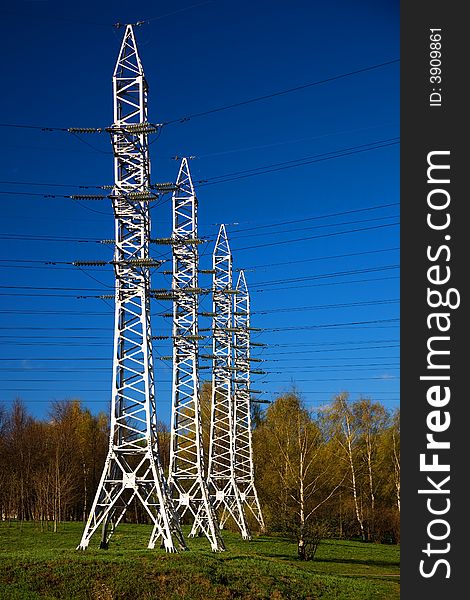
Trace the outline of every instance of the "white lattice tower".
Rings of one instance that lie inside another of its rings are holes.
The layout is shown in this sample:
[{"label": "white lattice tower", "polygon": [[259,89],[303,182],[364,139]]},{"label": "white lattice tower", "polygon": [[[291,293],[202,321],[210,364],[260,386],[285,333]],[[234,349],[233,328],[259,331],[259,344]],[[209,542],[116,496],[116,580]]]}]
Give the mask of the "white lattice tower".
[{"label": "white lattice tower", "polygon": [[213,322],[212,327],[213,345],[212,392],[210,442],[209,450],[208,485],[213,505],[222,512],[230,514],[239,528],[244,539],[250,539],[250,533],[248,528],[240,494],[235,479],[235,469],[233,417],[233,400],[232,377],[233,373],[232,358],[232,342],[233,334],[232,315],[233,295],[236,291],[232,289],[232,258],[224,225],[221,225],[213,255]]},{"label": "white lattice tower", "polygon": [[159,457],[156,426],[156,412],[150,319],[150,293],[149,248],[150,228],[149,201],[152,197],[149,178],[150,170],[148,147],[148,133],[156,129],[147,122],[147,87],[131,24],[127,25],[113,77],[114,103],[114,123],[110,129],[114,155],[115,184],[111,195],[115,218],[115,321],[112,395],[109,450],[102,475],[79,548],[85,549],[95,531],[102,525],[101,547],[106,548],[110,537],[131,502],[135,499],[139,500],[154,526],[148,548],[153,548],[158,537],[166,551],[176,551],[175,541],[182,548],[186,548],[177,514],[168,491]]},{"label": "white lattice tower", "polygon": [[220,532],[217,516],[210,502],[204,470],[198,367],[198,299],[199,295],[198,280],[198,256],[197,201],[187,159],[183,158],[176,183],[177,188],[173,194],[173,227],[172,238],[173,260],[173,280],[172,284],[173,304],[173,373],[170,461],[168,482],[176,508],[181,518],[188,512],[192,515],[192,524],[197,516],[201,532],[206,535],[213,551],[223,551],[225,547]]},{"label": "white lattice tower", "polygon": [[256,359],[251,358],[250,345],[250,298],[244,272],[240,271],[236,289],[237,293],[234,298],[234,418],[235,472],[236,481],[244,507],[249,509],[258,523],[261,531],[266,530],[257,493],[254,480],[254,472],[252,442],[251,411],[251,361]]}]

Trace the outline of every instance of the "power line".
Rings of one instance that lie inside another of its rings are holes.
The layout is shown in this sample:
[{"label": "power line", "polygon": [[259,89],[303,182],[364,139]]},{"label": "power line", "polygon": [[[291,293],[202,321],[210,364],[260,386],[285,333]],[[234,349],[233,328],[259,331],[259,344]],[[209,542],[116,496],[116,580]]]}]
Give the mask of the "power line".
[{"label": "power line", "polygon": [[195,118],[208,115],[268,99],[298,91],[337,80],[349,77],[384,67],[399,62],[400,58],[373,65],[324,79],[311,82],[294,87],[274,92],[242,101],[219,107],[196,113],[189,114],[185,116],[164,122],[163,125],[167,125],[185,122]]},{"label": "power line", "polygon": [[[72,335],[65,333],[63,337],[49,335],[45,336],[41,334],[40,337],[29,336],[13,334],[4,334],[0,335],[0,338],[4,339],[8,338],[19,339],[38,340],[42,341],[49,338],[62,340],[77,339],[83,340],[98,339],[102,340],[103,336],[86,335],[82,336]],[[84,331],[92,330],[94,331],[99,330],[108,332],[109,328],[102,327],[90,328],[80,328],[60,328],[60,331]],[[11,327],[12,330],[31,330],[36,331],[36,329],[27,327],[26,328],[16,327]],[[43,328],[43,332],[49,330],[49,328]],[[9,328],[2,327],[1,330],[5,330]]]},{"label": "power line", "polygon": [[[285,312],[297,312],[305,310],[318,310],[355,307],[394,304],[399,303],[400,299],[387,299],[385,300],[362,301],[349,303],[343,303],[297,307],[286,307],[275,309],[260,309],[250,314],[262,314]],[[51,327],[2,327],[3,330],[14,329],[15,331],[23,329],[32,330],[51,330]],[[60,313],[61,314],[91,315],[110,316],[110,312],[106,313],[98,312],[70,312]],[[83,330],[83,328],[75,327],[61,327],[60,330],[67,331]],[[35,312],[31,314],[50,314],[55,311],[45,311],[41,312]],[[108,331],[107,328],[93,327],[93,332],[100,329]],[[23,314],[24,311],[16,311],[17,314]],[[161,316],[166,313],[157,314],[157,316]],[[1,314],[9,311],[0,311]]]},{"label": "power line", "polygon": [[263,171],[275,167],[282,167],[286,165],[293,165],[295,166],[302,161],[309,161],[313,159],[324,157],[330,157],[335,158],[338,153],[362,149],[374,149],[377,144],[387,143],[391,142],[398,143],[400,137],[394,137],[380,140],[336,150],[290,160],[252,168],[211,177],[200,181],[197,183],[207,183],[218,179],[251,173],[255,171]]},{"label": "power line", "polygon": [[154,17],[138,22],[137,25],[149,23],[153,21],[158,20],[184,12],[190,9],[194,8],[208,4],[213,3],[214,0],[205,0],[205,1],[190,5],[165,14]]},{"label": "power line", "polygon": [[[0,310],[0,314],[27,315],[52,315],[59,316],[57,315],[76,316],[112,316],[112,308],[107,312],[89,311],[53,310],[12,309],[10,310]],[[55,329],[52,327],[29,327],[25,329],[39,329],[48,330]],[[19,327],[13,327],[17,330],[23,328]],[[68,329],[62,327],[59,329]],[[4,327],[3,329],[8,329]]]},{"label": "power line", "polygon": [[[19,372],[25,374],[32,372],[56,373],[77,373],[100,372],[104,372],[108,373],[109,369],[105,367],[89,367],[81,369],[77,368],[70,369],[68,368],[47,368],[41,367],[35,368],[30,367],[26,368],[10,367],[0,367],[0,372]],[[305,373],[313,369],[325,369],[324,373],[333,370],[342,370],[348,368],[356,368],[361,370],[365,370],[371,367],[399,367],[400,363],[396,362],[394,363],[369,363],[369,365],[364,365],[359,363],[351,364],[314,365],[307,367],[300,366],[299,369],[306,369]],[[288,367],[289,369],[293,369],[295,367]]]},{"label": "power line", "polygon": [[54,132],[52,131],[68,132],[68,129],[63,127],[58,127],[42,126],[36,125],[18,124],[0,123],[0,127],[7,128],[16,128],[27,129],[40,130],[44,132]]},{"label": "power line", "polygon": [[[23,355],[19,357],[0,357],[0,361],[61,361],[83,361],[87,362],[92,361],[105,361],[112,362],[112,357],[85,357],[81,356],[67,357],[62,356],[56,357],[32,357]],[[318,357],[317,360],[322,361],[327,361],[350,360],[351,357]],[[382,356],[374,356],[374,360],[379,358],[389,360],[393,357],[395,359],[399,357]],[[370,357],[357,357],[356,355],[355,360],[370,360]],[[341,324],[329,324],[328,326],[336,327]],[[328,350],[322,350],[324,351],[319,351],[319,353],[330,351]],[[346,351],[350,349],[341,349],[339,350]],[[307,330],[311,326],[306,326]],[[376,321],[367,321],[370,323]]]},{"label": "power line", "polygon": [[399,381],[399,377],[394,376],[389,378],[377,377],[370,377],[348,378],[315,378],[315,380],[309,379],[299,379],[296,381],[306,382],[315,381],[315,382],[338,381],[381,381],[385,382],[394,381]]},{"label": "power line", "polygon": [[52,369],[48,369],[43,367],[34,368],[28,367],[27,369],[23,368],[12,368],[8,367],[6,368],[0,368],[0,371],[29,373],[30,372],[47,372],[70,373],[86,373],[90,371],[109,372],[109,369],[105,367],[88,367],[85,369],[76,369],[78,368],[70,369],[65,369],[56,367]]},{"label": "power line", "polygon": [[272,328],[264,328],[264,331],[270,331],[274,332],[285,331],[290,331],[305,330],[318,329],[333,328],[349,326],[355,326],[373,324],[388,323],[397,322],[400,320],[397,318],[392,318],[388,319],[379,319],[363,321],[356,321],[340,323],[320,324],[311,325],[293,326],[282,327]]},{"label": "power line", "polygon": [[398,264],[392,264],[388,265],[384,265],[359,269],[354,269],[343,271],[339,271],[315,275],[301,277],[278,279],[276,280],[264,281],[257,283],[251,283],[251,288],[255,288],[270,285],[276,285],[280,283],[294,283],[314,280],[347,276],[352,275],[393,270],[397,269],[401,266]]},{"label": "power line", "polygon": [[[307,287],[316,287],[351,284],[362,283],[371,283],[388,280],[399,279],[399,275],[395,276],[369,279],[363,279],[335,282],[328,282],[302,285],[280,286],[276,287],[275,290],[268,288],[263,289],[263,288],[252,290],[252,293],[261,293],[273,291],[277,292],[283,290],[301,289]],[[26,293],[2,292],[0,296],[25,297],[57,297],[83,300],[87,299],[104,300],[103,295],[85,294],[77,294],[43,293],[39,294],[35,293],[30,294]],[[165,300],[158,300],[151,298],[154,302],[161,302]],[[207,295],[211,292],[207,291],[201,293]],[[74,291],[78,292],[81,290],[76,290]]]},{"label": "power line", "polygon": [[317,225],[312,225],[305,227],[297,227],[294,229],[288,229],[265,232],[260,232],[237,235],[232,235],[231,240],[249,237],[254,237],[276,235],[294,232],[306,231],[308,230],[329,228],[348,225],[381,221],[388,219],[395,219],[399,218],[399,215],[394,214],[380,217],[376,217],[365,219],[346,221]]},{"label": "power line", "polygon": [[390,121],[383,124],[357,128],[339,130],[336,128],[331,132],[306,137],[285,139],[278,141],[269,143],[246,146],[234,148],[196,155],[194,158],[199,159],[211,158],[212,157],[238,153],[255,150],[262,150],[269,148],[277,147],[302,142],[311,142],[315,140],[323,139],[340,135],[357,133],[379,128],[385,125],[390,125]]},{"label": "power line", "polygon": [[67,188],[74,187],[80,189],[107,189],[112,186],[106,185],[99,186],[95,185],[66,184],[56,183],[37,182],[33,182],[13,181],[9,180],[7,181],[0,181],[0,185],[26,185],[30,186],[59,187],[63,187]]},{"label": "power line", "polygon": [[[264,100],[298,91],[337,80],[349,77],[388,66],[400,62],[399,58],[388,61],[372,65],[344,73],[294,87],[274,92],[235,103],[214,108],[196,113],[191,113],[185,116],[163,122],[161,126],[179,123],[186,122],[197,117],[204,116]],[[12,123],[0,123],[0,127],[5,128],[16,128],[38,130],[45,132],[55,132],[76,133],[75,129],[83,129],[81,128],[53,127],[49,126]],[[98,133],[106,132],[106,127],[98,128],[86,128]]]},{"label": "power line", "polygon": [[[349,351],[377,349],[391,348],[395,348],[400,347],[399,343],[395,344],[389,344],[365,346],[335,349],[329,348],[311,349],[307,351],[300,351],[294,350],[286,352],[276,352],[271,354],[267,353],[263,354],[263,358],[266,357],[286,355],[299,354],[306,354],[319,353],[345,351],[345,350]],[[304,358],[297,358],[294,360],[316,360],[316,358],[307,356]],[[292,359],[280,359],[268,358],[272,362],[277,362]]]},{"label": "power line", "polygon": [[307,310],[318,310],[327,309],[346,308],[368,306],[372,306],[392,304],[398,303],[400,299],[392,299],[388,300],[383,300],[365,301],[333,304],[296,307],[288,307],[273,309],[260,309],[252,312],[251,314],[258,314],[262,315],[267,314],[285,312],[297,312]]},{"label": "power line", "polygon": [[69,237],[53,236],[44,236],[32,234],[28,234],[0,233],[0,239],[10,240],[29,241],[40,241],[63,242],[90,243],[94,243],[103,244],[103,241],[99,239],[87,238],[89,239]]},{"label": "power line", "polygon": [[299,365],[286,365],[284,371],[278,372],[270,372],[278,374],[294,370],[304,373],[326,373],[330,372],[357,371],[376,371],[383,372],[385,367],[388,371],[389,369],[394,371],[399,370],[399,363],[376,363],[375,366],[381,368],[373,368],[372,365],[365,365],[361,364],[353,365],[310,365],[305,366]]},{"label": "power line", "polygon": [[85,341],[81,343],[66,340],[58,342],[39,341],[23,342],[8,342],[9,346],[22,347],[48,347],[57,346],[64,347],[65,342],[68,347],[91,347],[104,346],[109,347],[109,341],[97,342],[93,342]]},{"label": "power line", "polygon": [[[253,265],[233,270],[243,270],[247,272],[254,270],[259,269],[317,261],[323,261],[358,256],[388,252],[401,250],[399,246],[387,248],[334,255],[320,256],[304,259],[287,261],[275,263],[267,263],[260,265]],[[0,268],[38,268],[36,269],[48,268],[68,270],[74,270],[77,268],[72,261],[62,261],[52,260],[46,261],[23,259],[0,259]],[[3,264],[5,263],[14,263],[16,264]],[[17,263],[28,263],[27,265]],[[67,265],[63,267],[56,265]],[[92,266],[87,268],[94,268]],[[103,267],[98,268],[103,269]]]},{"label": "power line", "polygon": [[0,361],[22,361],[26,360],[31,361],[90,361],[107,361],[112,362],[112,357],[105,358],[103,357],[71,357],[69,358],[61,356],[59,357],[30,357],[20,356],[22,357],[8,358],[0,357]]},{"label": "power line", "polygon": [[[314,359],[316,360],[324,362],[344,360],[350,360],[352,357],[344,356],[337,357],[339,356],[331,357],[332,356],[327,357],[321,356]],[[395,360],[401,358],[396,356],[373,356],[374,360],[389,360],[393,359]],[[364,356],[355,356],[353,360],[370,360],[372,357]],[[349,349],[341,349],[346,351]],[[327,350],[322,352],[329,352]]]},{"label": "power line", "polygon": [[[297,381],[306,382],[319,381],[317,382],[334,381],[398,381],[400,378],[396,376],[384,379],[383,377],[361,377],[353,379],[349,378],[340,378],[332,377],[334,378],[308,379],[297,379]],[[39,383],[43,382],[48,383],[54,383],[52,382],[63,384],[82,382],[82,379],[74,379],[56,380],[58,379],[37,378],[25,380],[26,379],[9,379],[7,378],[2,381],[10,383],[14,382],[29,383]],[[99,379],[97,382],[102,383]],[[277,383],[283,382],[278,380]],[[88,383],[92,383],[89,380]]]},{"label": "power line", "polygon": [[[196,187],[202,187],[208,185],[213,185],[219,183],[224,183],[256,175],[263,174],[310,164],[323,161],[377,149],[394,145],[399,143],[399,137],[384,139],[347,148],[292,160],[263,166],[207,178],[198,181]],[[69,196],[63,195],[17,192],[0,191],[0,194],[24,195],[41,196],[47,198],[54,198],[56,197],[69,198]],[[104,195],[103,198],[108,198]]]},{"label": "power line", "polygon": [[[377,397],[377,392],[371,392],[352,390],[318,391],[307,391],[303,390],[299,393],[302,395],[307,394],[321,394],[335,396],[339,393],[346,391],[350,394],[359,394],[363,397],[366,396]],[[87,399],[83,401],[85,405],[90,404],[109,404],[110,399],[100,400]],[[43,399],[28,399],[28,403],[37,403],[41,404],[50,403],[56,399],[54,396],[53,398]],[[44,391],[44,393],[55,394],[55,391],[44,390],[38,389],[18,390],[16,388],[8,390],[19,393],[24,392]],[[270,395],[275,398],[290,392],[287,390],[284,392],[269,392]],[[306,400],[307,404],[322,402],[321,405],[328,404],[330,400],[326,401],[314,400]],[[62,398],[61,402],[75,402],[77,398]],[[387,398],[384,402],[399,402],[399,398]],[[158,403],[165,404],[170,404],[171,400],[160,399]],[[381,391],[379,395],[384,394],[393,394],[397,392]],[[167,389],[163,389],[158,391],[166,392],[171,391]],[[92,390],[98,392],[102,392],[106,390]],[[353,402],[352,397],[347,402]],[[287,383],[296,383],[288,381]]]},{"label": "power line", "polygon": [[32,196],[36,196],[46,198],[61,198],[66,199],[70,197],[66,195],[56,194],[46,194],[35,192],[26,192],[6,191],[0,191],[0,194],[7,195],[11,195]]},{"label": "power line", "polygon": [[[279,283],[294,283],[329,278],[339,277],[357,274],[375,272],[380,272],[399,268],[398,264],[388,265],[379,267],[375,267],[338,272],[294,278],[277,280],[266,281],[252,284],[253,288],[271,285],[275,285]],[[100,288],[77,287],[53,286],[32,286],[20,285],[16,286],[4,285],[0,285],[0,289],[15,290],[54,291],[61,291],[80,292],[84,291],[91,292],[106,292],[115,287],[109,286],[103,284]],[[398,302],[398,299],[395,300],[371,301],[372,303],[389,302]],[[331,308],[336,305],[322,305],[325,307]],[[205,292],[208,293],[212,290],[206,289]],[[359,305],[352,302],[352,306]],[[292,309],[297,310],[302,307]],[[256,311],[260,313],[264,311]],[[344,307],[344,305],[339,306]]]},{"label": "power line", "polygon": [[[276,292],[283,290],[287,290],[298,289],[309,287],[316,287],[331,286],[351,284],[364,283],[371,283],[395,279],[399,279],[399,275],[396,276],[382,277],[370,279],[359,279],[346,281],[334,282],[328,282],[311,284],[291,286],[277,286],[275,289]],[[270,289],[260,289],[256,290],[253,290],[253,293],[259,292],[274,291]]]},{"label": "power line", "polygon": [[320,256],[311,258],[289,261],[280,262],[276,263],[269,263],[261,265],[256,265],[242,268],[245,272],[257,269],[274,267],[301,263],[308,262],[319,261],[319,260],[323,261],[333,259],[350,257],[371,254],[400,250],[400,247],[393,247],[382,249],[364,251],[360,252],[348,253],[338,255]]},{"label": "power line", "polygon": [[[361,146],[356,146],[348,149],[317,155],[309,160],[303,159],[297,159],[297,161],[286,161],[282,163],[277,163],[274,165],[259,168],[218,176],[219,180],[215,181],[216,177],[206,180],[199,180],[197,187],[202,187],[221,183],[225,183],[254,176],[283,170],[296,167],[312,164],[318,162],[339,158],[395,145],[399,143],[398,138],[391,138],[398,141],[390,141],[384,140],[388,143],[382,143],[376,142],[377,145],[373,146],[370,144],[363,145],[372,147],[365,148]],[[246,172],[248,171],[258,171],[256,172]],[[297,164],[288,164],[293,162]]]},{"label": "power line", "polygon": [[[328,213],[323,215],[318,215],[309,217],[305,217],[293,220],[281,221],[276,221],[271,224],[262,225],[240,229],[237,227],[236,233],[243,231],[247,231],[258,230],[263,228],[267,228],[296,223],[322,219],[353,214],[360,212],[366,212],[395,206],[399,206],[400,202],[392,202],[394,203],[381,204],[367,207],[332,213]],[[216,223],[215,225],[219,226],[221,225]],[[230,239],[234,239],[232,235]]]},{"label": "power line", "polygon": [[[236,233],[243,231],[250,231],[296,223],[317,220],[350,214],[372,211],[399,205],[399,202],[389,203],[333,213],[329,213],[322,215],[318,215],[291,220],[277,221],[273,223],[246,228],[237,229]],[[75,187],[85,189],[95,188],[96,189],[105,189],[110,186],[95,186],[72,184],[39,183],[31,182],[6,181],[0,181],[0,184],[33,185],[71,187]],[[34,194],[26,192],[20,192],[0,191],[3,194],[28,195],[32,195],[45,196],[42,194]],[[210,235],[209,238],[214,238],[214,235]],[[57,196],[67,198],[70,196]],[[215,225],[220,226],[217,222]],[[233,235],[230,239],[234,239]]]},{"label": "power line", "polygon": [[[331,391],[321,390],[301,390],[299,395],[308,394],[331,394],[335,395],[338,394],[338,390]],[[347,390],[343,389],[342,391],[345,391],[351,394],[356,394],[373,395],[377,393],[377,391],[373,391],[355,390]],[[381,390],[379,394],[395,394],[398,392],[394,391]],[[269,392],[273,395],[280,396],[290,392],[286,391],[287,392]],[[283,383],[295,384],[295,379],[292,381],[286,381]]]},{"label": "power line", "polygon": [[383,373],[384,371],[388,372],[390,370],[395,371],[399,371],[400,367],[399,363],[378,363],[375,368],[366,363],[353,367],[346,368],[346,366],[329,364],[325,365],[307,364],[305,365],[293,364],[294,358],[290,359],[284,359],[290,363],[286,364],[279,364],[277,361],[275,365],[268,362],[265,368],[269,368],[268,374],[285,374],[294,371],[305,373],[315,373],[322,372],[329,373],[330,371],[337,372],[351,371],[355,373],[357,371],[377,371]]},{"label": "power line", "polygon": [[45,290],[64,291],[70,291],[74,292],[81,291],[94,291],[98,292],[103,291],[107,291],[110,289],[105,287],[103,288],[80,288],[78,291],[77,288],[59,287],[35,286],[14,286],[0,285],[0,289],[14,289],[18,290],[23,289],[41,291]]},{"label": "power line", "polygon": [[[4,239],[24,241],[76,242],[77,243],[94,243],[103,244],[103,240],[90,238],[89,239],[53,236],[42,236],[30,234],[26,235],[4,233],[0,233],[0,239]],[[374,226],[364,228],[360,228],[311,236],[256,245],[254,246],[238,248],[237,251],[249,249],[295,242],[347,234],[352,233],[367,231],[399,225],[399,221],[394,223]]]},{"label": "power line", "polygon": [[[71,262],[69,266],[56,266],[52,264],[46,264],[45,262],[41,265],[27,265],[5,264],[0,264],[0,268],[5,269],[29,269],[36,270],[43,269],[64,270],[69,271],[74,270],[78,267],[74,267]],[[11,260],[7,262],[12,262]]]},{"label": "power line", "polygon": [[340,232],[336,232],[318,235],[292,239],[274,242],[255,245],[247,247],[237,248],[236,250],[237,252],[245,250],[271,246],[275,246],[288,243],[293,243],[301,241],[330,237],[347,234],[380,229],[386,228],[399,225],[401,223],[397,222],[396,223],[386,224],[361,228],[353,229]]},{"label": "power line", "polygon": [[[295,343],[295,347],[306,346],[310,347],[313,346],[339,346],[355,344],[385,343],[391,343],[400,342],[399,338],[391,338],[393,339],[365,340],[361,340],[334,342],[319,342]],[[275,344],[269,344],[269,347],[291,347],[293,343],[277,343]]]}]

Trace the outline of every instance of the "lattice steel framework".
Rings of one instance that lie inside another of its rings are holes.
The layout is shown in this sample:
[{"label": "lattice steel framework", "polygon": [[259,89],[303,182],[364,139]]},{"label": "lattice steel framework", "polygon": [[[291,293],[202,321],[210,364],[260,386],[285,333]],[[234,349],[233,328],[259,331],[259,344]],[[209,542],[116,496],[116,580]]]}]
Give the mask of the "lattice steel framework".
[{"label": "lattice steel framework", "polygon": [[258,523],[261,531],[266,530],[257,493],[255,489],[252,443],[251,412],[251,362],[250,341],[250,298],[244,272],[240,270],[236,288],[237,293],[234,298],[234,415],[235,475],[236,481],[244,507],[249,509]]},{"label": "lattice steel framework", "polygon": [[232,289],[232,257],[224,225],[221,225],[213,255],[213,322],[212,326],[213,346],[212,395],[210,443],[209,450],[208,481],[209,491],[215,508],[230,514],[239,528],[244,539],[251,539],[240,493],[237,486],[235,476],[235,449],[234,445],[232,379],[233,370],[232,361],[232,342],[233,334],[232,315],[233,295],[236,291]]},{"label": "lattice steel framework", "polygon": [[173,195],[173,230],[172,237],[173,259],[173,279],[172,283],[173,305],[173,381],[171,431],[170,463],[168,483],[180,517],[189,511],[193,520],[197,517],[200,530],[207,536],[213,551],[223,551],[225,547],[222,539],[216,514],[210,502],[204,470],[204,465],[198,371],[198,299],[199,295],[198,280],[198,258],[197,201],[189,169],[188,160],[183,158],[177,180],[177,188]]},{"label": "lattice steel framework", "polygon": [[153,196],[150,190],[150,168],[148,148],[148,133],[156,129],[147,121],[147,85],[138,53],[132,26],[127,24],[113,77],[114,105],[114,122],[110,130],[114,155],[115,184],[111,195],[115,218],[115,325],[110,439],[109,450],[100,482],[79,547],[85,549],[95,531],[102,525],[101,547],[106,548],[110,537],[134,498],[140,501],[154,525],[148,548],[153,548],[157,539],[161,537],[161,545],[169,552],[176,551],[176,546],[186,547],[179,523],[178,516],[171,499],[160,462],[157,442],[156,415],[150,318],[150,289],[149,250],[150,228],[149,201]]}]

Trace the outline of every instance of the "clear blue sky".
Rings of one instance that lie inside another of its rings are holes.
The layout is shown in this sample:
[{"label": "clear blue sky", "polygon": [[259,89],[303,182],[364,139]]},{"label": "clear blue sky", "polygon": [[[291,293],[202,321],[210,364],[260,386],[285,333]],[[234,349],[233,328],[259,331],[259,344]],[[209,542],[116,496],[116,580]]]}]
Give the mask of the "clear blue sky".
[{"label": "clear blue sky", "polygon": [[[207,1],[165,2],[17,2],[1,9],[6,54],[2,118],[0,261],[0,403],[8,406],[20,396],[34,415],[44,417],[49,401],[78,397],[94,412],[108,409],[112,380],[113,303],[92,297],[113,292],[112,268],[77,268],[69,263],[78,260],[112,260],[112,247],[98,242],[115,236],[110,200],[79,202],[61,196],[99,192],[78,187],[112,184],[113,168],[109,134],[74,135],[40,128],[105,127],[112,123],[112,74],[124,30],[113,24],[146,21],[134,29],[149,87],[149,120],[167,124],[151,145],[152,182],[174,181],[180,163],[173,156],[196,156],[190,163],[198,194],[200,235],[214,239],[220,223],[227,223],[235,269],[243,268],[252,294],[252,325],[263,329],[255,338],[268,346],[254,351],[267,375],[253,377],[253,385],[268,401],[295,385],[311,409],[327,402],[338,392],[349,391],[353,400],[364,395],[393,409],[399,405],[399,5],[398,1]],[[157,401],[160,418],[169,420],[171,365],[156,358]],[[168,196],[152,210],[153,236],[165,237],[171,234],[171,203]],[[153,301],[153,333],[170,334],[171,322],[158,314],[170,310],[168,303]],[[201,248],[201,268],[210,268],[212,243]],[[152,287],[171,286],[170,277],[155,272]],[[171,353],[167,342],[155,342],[155,357]],[[170,257],[167,247],[154,247],[154,256]],[[201,276],[200,285],[210,287],[210,276]],[[200,310],[211,310],[206,298]],[[200,328],[211,325],[201,318]]]}]

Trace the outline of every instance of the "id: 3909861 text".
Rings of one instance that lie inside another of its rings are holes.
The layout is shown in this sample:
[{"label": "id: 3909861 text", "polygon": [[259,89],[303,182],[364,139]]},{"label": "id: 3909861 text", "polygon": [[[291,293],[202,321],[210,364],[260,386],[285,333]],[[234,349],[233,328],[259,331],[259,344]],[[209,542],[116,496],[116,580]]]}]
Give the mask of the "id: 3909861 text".
[{"label": "id: 3909861 text", "polygon": [[429,107],[440,107],[442,104],[442,80],[442,30],[439,28],[431,28],[429,31],[429,81],[430,85],[429,102]]}]

